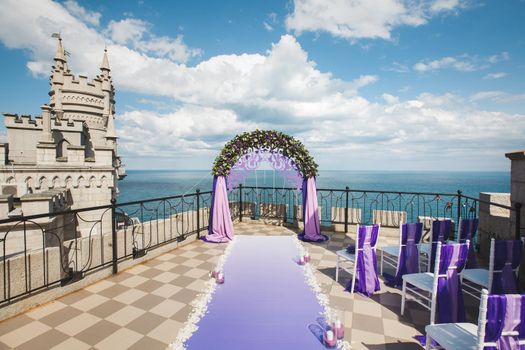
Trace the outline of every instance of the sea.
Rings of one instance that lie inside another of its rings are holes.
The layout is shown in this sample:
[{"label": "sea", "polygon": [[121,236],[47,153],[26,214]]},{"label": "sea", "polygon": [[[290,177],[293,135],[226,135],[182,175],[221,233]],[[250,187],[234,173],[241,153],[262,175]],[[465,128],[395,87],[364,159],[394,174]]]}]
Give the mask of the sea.
[{"label": "sea", "polygon": [[[423,172],[379,171],[359,171],[323,170],[317,178],[317,188],[322,189],[343,189],[348,186],[351,190],[373,190],[411,192],[453,193],[460,189],[463,194],[474,197],[478,197],[480,192],[510,192],[510,172],[437,172],[433,171]],[[211,190],[213,177],[210,170],[128,170],[125,178],[118,183],[119,192],[117,200],[121,203],[168,196],[194,193],[198,189],[205,191]],[[256,170],[246,180],[244,185],[279,187],[290,187],[279,173],[272,170]]]}]

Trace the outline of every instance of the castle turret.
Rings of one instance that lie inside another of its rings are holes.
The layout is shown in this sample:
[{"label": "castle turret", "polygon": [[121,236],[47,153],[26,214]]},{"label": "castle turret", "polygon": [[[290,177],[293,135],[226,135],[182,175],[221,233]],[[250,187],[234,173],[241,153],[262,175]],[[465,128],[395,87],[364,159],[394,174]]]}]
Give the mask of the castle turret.
[{"label": "castle turret", "polygon": [[114,122],[113,108],[114,102],[114,91],[112,81],[110,74],[110,69],[109,62],[107,54],[107,48],[105,48],[104,51],[102,62],[100,67],[101,73],[99,77],[102,81],[102,89],[104,96],[104,110],[103,115],[106,120],[106,132],[105,136],[107,145],[112,147],[116,147],[116,134]]},{"label": "castle turret", "polygon": [[69,74],[67,66],[67,61],[65,57],[65,51],[62,45],[62,40],[59,34],[58,36],[57,46],[54,59],[54,63],[51,74],[50,81],[51,88],[49,93],[50,97],[50,106],[54,111],[58,119],[61,120],[63,117],[62,98],[62,90],[64,83],[64,75]]}]

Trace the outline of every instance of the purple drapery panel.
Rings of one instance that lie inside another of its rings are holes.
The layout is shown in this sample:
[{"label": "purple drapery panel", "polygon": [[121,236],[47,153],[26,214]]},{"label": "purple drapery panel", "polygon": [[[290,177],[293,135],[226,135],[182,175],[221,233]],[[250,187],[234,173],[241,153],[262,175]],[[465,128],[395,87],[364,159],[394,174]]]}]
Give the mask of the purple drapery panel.
[{"label": "purple drapery panel", "polygon": [[402,284],[402,277],[404,274],[415,273],[420,273],[419,260],[419,252],[418,245],[420,242],[422,235],[423,227],[423,223],[407,223],[402,225],[401,232],[401,243],[396,272],[396,274],[392,281],[388,281],[390,285],[398,286]]},{"label": "purple drapery panel", "polygon": [[445,244],[441,245],[441,252],[438,273],[441,277],[438,277],[437,300],[437,307],[438,323],[452,323],[465,321],[465,313],[463,295],[461,287],[461,282],[459,274],[465,267],[469,248],[467,243]]},{"label": "purple drapery panel", "polygon": [[517,277],[513,270],[517,268],[520,264],[523,250],[523,242],[520,240],[495,240],[494,261],[494,271],[502,271],[500,272],[494,272],[491,293],[494,294],[513,294],[518,293],[518,288]]},{"label": "purple drapery panel", "polygon": [[434,220],[432,223],[431,251],[430,262],[430,271],[434,271],[436,251],[437,247],[437,243],[439,242],[443,243],[448,240],[450,232],[451,226],[451,220],[448,219],[444,220]]},{"label": "purple drapery panel", "polygon": [[302,192],[302,212],[304,224],[304,230],[303,234],[299,235],[299,238],[308,241],[318,242],[328,240],[327,236],[321,234],[320,225],[320,221],[318,209],[318,205],[316,185],[315,177],[305,178],[303,179]]},{"label": "purple drapery panel", "polygon": [[478,223],[478,219],[462,219],[460,225],[460,237],[459,242],[464,243],[467,239],[471,242],[469,250],[466,268],[468,269],[477,268],[478,266],[476,254],[474,250],[474,239],[477,233]]},{"label": "purple drapery panel", "polygon": [[210,211],[210,218],[209,222],[208,235],[203,238],[205,241],[217,243],[227,242],[234,238],[234,234],[233,225],[230,212],[225,178],[222,176],[214,176],[212,195],[212,201]]},{"label": "purple drapery panel", "polygon": [[[379,225],[376,224],[368,226],[359,226],[358,233],[358,245],[356,251],[355,263],[357,264],[357,270],[355,291],[367,296],[371,296],[374,292],[379,290],[380,288],[377,272],[376,247],[379,231]],[[352,281],[351,279],[346,286],[346,290],[350,290]]]},{"label": "purple drapery panel", "polygon": [[525,295],[513,294],[505,295],[491,295],[488,297],[487,310],[487,322],[485,330],[485,342],[494,342],[498,345],[495,347],[487,346],[483,349],[490,350],[504,350],[525,349],[525,346],[518,343],[519,339],[525,339]]}]

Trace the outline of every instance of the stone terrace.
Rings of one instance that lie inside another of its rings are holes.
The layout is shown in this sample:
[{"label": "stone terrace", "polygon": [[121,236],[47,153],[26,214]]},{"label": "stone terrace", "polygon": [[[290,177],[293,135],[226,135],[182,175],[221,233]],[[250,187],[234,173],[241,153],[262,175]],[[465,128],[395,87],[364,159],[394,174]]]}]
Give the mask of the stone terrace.
[{"label": "stone terrace", "polygon": [[[191,308],[188,304],[203,290],[209,272],[215,265],[225,246],[196,241],[126,270],[90,286],[0,323],[0,349],[149,349],[165,349],[174,338],[187,318]],[[405,316],[400,317],[400,290],[386,287],[381,280],[381,291],[371,298],[345,292],[343,287],[349,276],[342,272],[338,283],[335,282],[335,252],[353,242],[350,236],[340,233],[333,233],[329,242],[322,244],[305,244],[311,255],[318,283],[329,297],[331,307],[344,312],[345,336],[354,349],[378,350],[383,349],[422,349],[413,336],[421,335],[429,319],[429,312],[412,302],[408,301]],[[289,235],[297,233],[290,228],[252,223],[235,223],[235,230],[238,235]],[[382,237],[380,245],[397,244],[397,239]]]}]

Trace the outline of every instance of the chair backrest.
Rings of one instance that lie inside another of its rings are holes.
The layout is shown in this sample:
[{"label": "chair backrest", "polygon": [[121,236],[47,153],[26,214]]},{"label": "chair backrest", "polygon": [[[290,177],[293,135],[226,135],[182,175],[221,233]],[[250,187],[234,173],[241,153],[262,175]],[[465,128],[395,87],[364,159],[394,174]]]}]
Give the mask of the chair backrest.
[{"label": "chair backrest", "polygon": [[460,218],[458,232],[459,242],[463,242],[468,239],[472,242],[477,233],[478,226],[479,220],[476,218],[466,219]]},{"label": "chair backrest", "polygon": [[440,219],[436,220],[432,221],[430,236],[431,242],[444,242],[448,240],[449,238],[451,227],[451,220],[449,219],[438,220]]},{"label": "chair backrest", "polygon": [[[431,324],[435,319],[437,302],[439,299],[441,304],[440,308],[447,306],[450,310],[440,310],[439,315],[439,322],[449,322],[448,318],[452,318],[452,322],[456,322],[455,318],[459,316],[464,318],[464,311],[463,300],[457,297],[461,291],[461,283],[457,276],[460,276],[466,265],[470,240],[463,243],[451,243],[447,244],[437,243],[436,254],[434,265],[431,310]],[[456,295],[451,294],[454,287]]]},{"label": "chair backrest", "polygon": [[421,241],[423,229],[423,223],[419,222],[420,223],[401,223],[400,228],[400,243],[399,241],[400,246],[406,246],[408,242],[418,245]]},{"label": "chair backrest", "polygon": [[361,225],[357,224],[356,245],[356,250],[363,250],[365,245],[369,245],[373,249],[375,249],[377,242],[379,234],[380,228],[380,224],[366,225]]},{"label": "chair backrest", "polygon": [[501,276],[505,268],[509,266],[513,270],[516,275],[518,274],[524,246],[525,238],[518,240],[495,240],[493,237],[491,240],[489,260],[489,277],[488,286],[490,292],[504,293],[503,286],[500,281],[496,285],[496,290],[493,290],[493,284],[495,280],[495,274]]},{"label": "chair backrest", "polygon": [[484,289],[482,293],[478,319],[478,330],[477,349],[482,350],[488,347],[502,349],[518,349],[521,345],[525,345],[525,295],[516,294],[494,295],[489,295],[488,290]]}]

